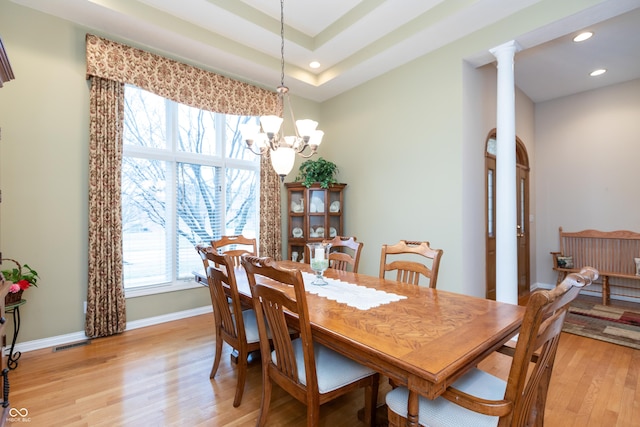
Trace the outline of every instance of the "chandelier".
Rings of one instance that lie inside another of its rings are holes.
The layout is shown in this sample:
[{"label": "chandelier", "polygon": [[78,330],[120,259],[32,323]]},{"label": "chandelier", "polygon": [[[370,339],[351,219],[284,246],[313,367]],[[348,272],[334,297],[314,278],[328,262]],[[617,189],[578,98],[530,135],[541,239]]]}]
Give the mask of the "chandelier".
[{"label": "chandelier", "polygon": [[281,84],[277,87],[278,99],[284,117],[286,104],[290,113],[292,122],[294,123],[295,136],[284,136],[283,118],[274,115],[260,116],[260,125],[249,123],[240,125],[240,130],[249,150],[258,155],[270,155],[272,166],[283,182],[285,176],[289,174],[293,168],[296,154],[306,158],[310,157],[315,154],[325,132],[316,129],[318,122],[309,119],[295,120],[288,87],[284,86],[284,0],[281,0]]}]

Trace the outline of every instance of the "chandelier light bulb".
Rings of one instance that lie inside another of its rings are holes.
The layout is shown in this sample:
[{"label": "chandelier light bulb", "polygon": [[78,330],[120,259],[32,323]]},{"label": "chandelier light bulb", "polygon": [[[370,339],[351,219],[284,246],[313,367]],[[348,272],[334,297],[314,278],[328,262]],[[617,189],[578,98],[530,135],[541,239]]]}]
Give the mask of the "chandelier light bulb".
[{"label": "chandelier light bulb", "polygon": [[321,144],[324,133],[322,130],[315,130],[311,135],[309,142],[309,145],[317,147]]},{"label": "chandelier light bulb", "polygon": [[270,152],[272,166],[276,172],[282,179],[292,171],[295,160],[295,153],[294,149],[286,146],[282,146],[275,150]]},{"label": "chandelier light bulb", "polygon": [[277,134],[283,121],[283,118],[273,115],[266,116],[261,116],[260,121],[263,131],[269,134]]},{"label": "chandelier light bulb", "polygon": [[308,119],[296,120],[296,126],[299,134],[302,138],[309,137],[315,132],[318,122]]}]

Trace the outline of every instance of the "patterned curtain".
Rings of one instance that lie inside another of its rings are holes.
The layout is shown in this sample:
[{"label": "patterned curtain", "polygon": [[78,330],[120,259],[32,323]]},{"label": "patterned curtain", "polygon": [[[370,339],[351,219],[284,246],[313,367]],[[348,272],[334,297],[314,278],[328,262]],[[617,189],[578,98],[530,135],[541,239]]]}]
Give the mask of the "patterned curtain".
[{"label": "patterned curtain", "polygon": [[[110,335],[124,330],[125,318],[122,277],[122,241],[120,199],[120,169],[122,158],[123,88],[126,82],[168,99],[197,108],[226,114],[256,116],[272,114],[282,116],[282,109],[276,93],[141,50],[92,35],[86,34],[87,77],[92,80],[91,99],[90,208],[89,251],[97,250],[89,256],[89,282],[86,333],[91,337]],[[280,181],[267,158],[261,158],[260,186],[260,254],[281,259],[281,236]],[[120,87],[121,95],[94,95],[107,80],[111,85]],[[103,250],[93,247],[95,241],[111,247]],[[106,208],[108,212],[97,212],[98,208]],[[107,104],[105,98],[113,100],[113,104]],[[114,101],[122,97],[120,105]]]},{"label": "patterned curtain", "polygon": [[95,77],[91,80],[90,101],[89,193],[88,291],[85,332],[88,337],[98,337],[112,335],[124,331],[126,326],[125,300],[122,278],[122,231],[121,208],[121,175],[124,109],[124,84]]},{"label": "patterned curtain", "polygon": [[281,188],[282,184],[279,177],[273,169],[270,160],[267,156],[262,156],[261,160],[260,175],[260,235],[259,244],[260,242],[259,254],[262,256],[269,256],[277,260],[282,260],[281,227],[281,211],[280,204]]}]

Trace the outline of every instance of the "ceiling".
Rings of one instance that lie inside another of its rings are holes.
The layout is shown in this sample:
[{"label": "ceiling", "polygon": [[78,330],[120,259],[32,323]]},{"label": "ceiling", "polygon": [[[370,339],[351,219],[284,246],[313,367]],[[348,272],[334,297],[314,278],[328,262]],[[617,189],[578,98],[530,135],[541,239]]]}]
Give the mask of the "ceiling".
[{"label": "ceiling", "polygon": [[[285,83],[294,94],[319,102],[329,99],[362,83],[537,3],[542,0],[287,0],[284,5],[285,39]],[[275,89],[280,82],[280,1],[271,0],[11,0],[16,3],[77,23],[100,35],[141,46],[202,67]],[[640,0],[607,0],[585,11],[519,37],[516,41],[522,49],[516,56],[516,85],[536,103],[640,77]],[[480,52],[466,59],[476,67],[492,63],[495,59],[487,52]],[[595,32],[592,39],[577,45],[570,40],[582,28]],[[600,67],[609,69],[604,75],[594,78],[587,76],[590,71]],[[313,71],[308,64],[313,60],[321,62],[321,67]]]}]

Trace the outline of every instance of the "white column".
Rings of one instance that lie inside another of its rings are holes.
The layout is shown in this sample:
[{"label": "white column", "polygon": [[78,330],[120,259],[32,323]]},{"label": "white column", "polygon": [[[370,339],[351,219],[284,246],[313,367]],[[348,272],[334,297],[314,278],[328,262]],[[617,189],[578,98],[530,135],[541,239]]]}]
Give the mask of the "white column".
[{"label": "white column", "polygon": [[497,58],[497,96],[496,185],[496,300],[514,304],[518,303],[518,276],[517,217],[515,119],[515,93],[514,70],[514,57],[519,48],[514,40],[489,50]]}]

